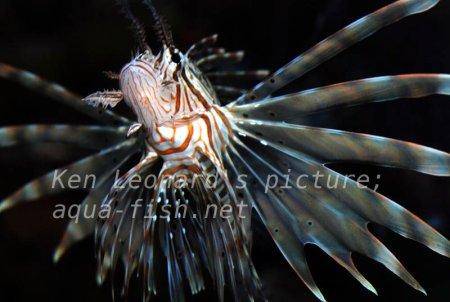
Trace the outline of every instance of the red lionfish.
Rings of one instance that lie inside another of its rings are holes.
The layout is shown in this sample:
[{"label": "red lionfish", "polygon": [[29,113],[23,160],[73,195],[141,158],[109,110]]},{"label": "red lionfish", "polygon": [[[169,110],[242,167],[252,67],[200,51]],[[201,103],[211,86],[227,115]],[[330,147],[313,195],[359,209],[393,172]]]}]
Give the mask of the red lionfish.
[{"label": "red lionfish", "polygon": [[[5,64],[0,64],[0,75],[46,94],[102,122],[106,126],[27,125],[0,129],[0,147],[21,143],[60,142],[76,145],[99,144],[99,152],[67,166],[68,174],[95,172],[101,180],[82,202],[83,208],[95,205],[111,206],[113,214],[106,218],[91,219],[80,217],[80,221],[71,221],[55,254],[55,262],[72,244],[95,233],[98,270],[97,280],[101,285],[109,272],[115,272],[119,257],[124,265],[123,293],[127,292],[131,277],[137,272],[144,283],[144,300],[160,291],[158,275],[163,274],[168,284],[171,301],[184,301],[186,288],[194,295],[204,289],[208,279],[213,285],[220,301],[224,300],[225,284],[235,300],[251,301],[263,299],[260,281],[251,259],[251,233],[250,212],[254,209],[281,252],[300,278],[319,300],[326,301],[310,273],[305,257],[304,244],[315,244],[342,266],[368,290],[376,293],[375,289],[357,269],[352,260],[352,252],[358,252],[379,262],[415,289],[426,292],[388,249],[366,228],[369,222],[380,224],[405,237],[415,240],[448,257],[450,253],[449,241],[422,220],[390,199],[343,176],[338,178],[347,183],[345,189],[319,189],[311,185],[304,189],[264,188],[264,177],[273,173],[285,181],[287,167],[294,175],[319,173],[334,176],[340,175],[324,165],[332,162],[355,161],[412,170],[431,175],[450,176],[450,154],[427,147],[384,137],[299,125],[304,117],[329,109],[404,98],[416,98],[434,94],[450,95],[450,74],[410,74],[362,79],[274,97],[273,93],[374,32],[403,18],[433,8],[440,0],[399,0],[352,23],[297,57],[271,75],[264,71],[210,71],[226,62],[242,60],[242,52],[227,52],[214,46],[216,35],[202,39],[183,53],[175,47],[169,27],[149,0],[143,1],[152,13],[162,47],[156,54],[148,46],[143,26],[133,14],[127,1],[121,1],[126,17],[131,20],[141,52],[125,65],[119,74],[110,73],[109,77],[120,80],[120,90],[97,92],[81,99],[57,84],[50,83],[29,72],[20,70]],[[1,210],[47,195],[59,193],[62,189],[50,188],[54,171],[28,183],[2,201]],[[248,92],[211,84],[218,80],[244,80],[249,78],[263,80]],[[201,216],[207,205],[230,206],[232,214],[227,219]],[[127,186],[136,175],[144,177],[156,172],[159,176],[154,189]],[[136,115],[136,123],[105,108],[114,107],[123,100]],[[163,205],[186,205],[187,216],[181,218],[172,212],[165,218],[159,218]],[[141,156],[133,168],[116,180],[114,172],[137,154]],[[240,174],[249,176],[249,186],[237,187]],[[215,186],[208,186],[210,173],[217,173],[218,180]],[[243,204],[249,206],[244,216],[237,215],[237,207]],[[108,137],[110,145],[106,147],[98,142],[101,137]],[[190,180],[190,186],[177,186],[183,178]],[[95,110],[89,105],[102,106]]]}]

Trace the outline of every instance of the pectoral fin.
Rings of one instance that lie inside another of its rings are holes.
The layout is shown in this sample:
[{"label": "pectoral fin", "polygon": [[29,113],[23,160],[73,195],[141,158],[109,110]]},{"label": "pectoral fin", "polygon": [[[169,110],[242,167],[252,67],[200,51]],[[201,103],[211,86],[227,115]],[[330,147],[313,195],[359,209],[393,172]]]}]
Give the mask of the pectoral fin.
[{"label": "pectoral fin", "polygon": [[88,104],[93,106],[96,107],[100,105],[101,105],[105,108],[109,106],[113,108],[114,107],[121,101],[123,100],[123,93],[120,91],[112,90],[114,91],[110,91],[96,92],[87,96],[87,97],[83,98],[83,101],[87,102]]}]

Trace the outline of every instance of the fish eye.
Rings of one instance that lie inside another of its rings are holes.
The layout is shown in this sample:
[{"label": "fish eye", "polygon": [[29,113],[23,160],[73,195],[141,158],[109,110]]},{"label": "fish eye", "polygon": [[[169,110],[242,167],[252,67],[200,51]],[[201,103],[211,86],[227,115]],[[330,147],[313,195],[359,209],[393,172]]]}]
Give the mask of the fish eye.
[{"label": "fish eye", "polygon": [[181,62],[181,58],[179,54],[179,53],[176,52],[172,54],[171,59],[174,63],[179,64]]}]

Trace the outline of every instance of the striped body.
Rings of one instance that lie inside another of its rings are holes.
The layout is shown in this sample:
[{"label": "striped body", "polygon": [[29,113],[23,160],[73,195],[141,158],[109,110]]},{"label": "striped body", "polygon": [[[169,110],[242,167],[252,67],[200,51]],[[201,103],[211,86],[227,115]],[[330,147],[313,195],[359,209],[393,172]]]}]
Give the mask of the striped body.
[{"label": "striped body", "polygon": [[226,124],[227,122],[225,115],[215,106],[209,110],[200,114],[196,117],[188,119],[175,120],[162,125],[154,125],[153,131],[148,135],[148,142],[159,155],[166,161],[170,160],[176,161],[195,157],[196,151],[200,151],[205,154],[212,154],[216,159],[220,159],[220,154],[223,148],[228,142],[229,129]]},{"label": "striped body", "polygon": [[166,167],[173,167],[179,165],[198,165],[197,159],[200,153],[208,155],[216,165],[221,166],[221,152],[228,142],[229,135],[231,131],[229,121],[221,108],[215,104],[215,94],[207,88],[209,84],[191,64],[185,58],[183,63],[177,64],[172,61],[170,53],[167,49],[156,56],[146,53],[139,56],[123,68],[121,75],[121,87],[128,105],[133,109],[146,132],[148,146],[166,161]]},{"label": "striped body", "polygon": [[[286,94],[274,95],[282,88],[352,45],[400,19],[433,8],[440,0],[398,0],[354,22],[301,54],[269,76],[268,71],[249,71],[229,70],[227,65],[241,60],[244,52],[229,52],[214,46],[218,35],[207,37],[192,45],[184,55],[175,48],[170,31],[149,0],[143,0],[151,10],[156,22],[155,26],[163,47],[157,55],[153,55],[146,41],[144,28],[132,14],[128,1],[123,0],[124,13],[132,20],[141,49],[145,50],[124,67],[119,75],[109,73],[111,78],[120,80],[120,90],[97,92],[81,99],[58,84],[49,82],[31,73],[0,63],[0,75],[53,98],[110,126],[26,125],[0,128],[0,147],[57,142],[93,148],[98,152],[65,166],[61,181],[67,183],[72,175],[98,174],[98,184],[81,203],[81,209],[108,206],[113,211],[109,217],[73,217],[54,255],[55,262],[73,244],[91,234],[96,236],[97,282],[102,285],[108,273],[114,274],[120,260],[124,265],[122,293],[127,294],[133,275],[139,274],[144,284],[143,301],[147,301],[167,284],[171,302],[184,302],[185,288],[194,295],[212,284],[221,302],[227,297],[237,301],[264,301],[261,284],[251,259],[251,216],[257,215],[283,255],[304,283],[320,301],[326,301],[308,268],[304,245],[313,243],[344,268],[369,291],[376,293],[375,289],[353,264],[352,254],[356,252],[380,263],[415,289],[426,292],[394,255],[367,227],[367,223],[375,223],[423,244],[441,255],[450,257],[450,242],[429,225],[396,202],[333,170],[329,163],[357,162],[410,170],[435,176],[450,177],[450,153],[416,144],[373,135],[309,126],[309,122],[321,111],[375,102],[392,101],[401,98],[413,99],[434,94],[450,95],[450,74],[407,74],[363,79]],[[30,182],[0,202],[0,212],[22,203],[63,192],[65,188],[51,185],[58,168]],[[107,110],[92,110],[88,105],[114,107],[123,99],[134,112],[138,123]],[[228,212],[227,218],[205,215],[210,204]],[[135,175],[144,180],[160,171],[153,189],[146,181],[135,188]],[[192,176],[192,187],[178,187],[178,180],[166,176]],[[116,179],[116,172],[134,162],[137,154],[142,157],[131,169]],[[243,89],[247,80],[263,80],[249,90]],[[278,176],[277,186],[267,186],[272,176]],[[185,216],[176,211],[178,205],[186,206]],[[169,213],[167,217],[163,207],[169,205]],[[159,171],[159,159],[165,162]],[[146,135],[135,136],[142,129]]]},{"label": "striped body", "polygon": [[[157,154],[164,162],[150,203],[154,205],[149,216],[158,217],[163,204],[175,207],[181,203],[188,205],[188,201],[184,199],[185,192],[195,200],[189,207],[195,221],[184,221],[172,210],[171,218],[150,220],[146,228],[165,235],[159,240],[167,256],[169,269],[173,274],[169,273],[172,301],[183,301],[183,295],[179,290],[183,283],[182,279],[190,280],[191,292],[195,293],[204,288],[204,280],[200,277],[201,266],[195,263],[199,262],[213,274],[220,301],[224,299],[224,282],[230,282],[236,301],[240,291],[236,285],[237,280],[243,283],[250,300],[261,294],[259,281],[250,259],[249,223],[238,216],[237,199],[224,166],[224,155],[232,137],[233,129],[228,117],[226,109],[218,104],[217,97],[209,82],[188,58],[178,53],[180,60],[174,60],[173,54],[165,47],[156,57],[146,52],[133,60],[122,69],[120,76],[121,89],[125,100],[135,113],[144,130],[148,155]],[[230,216],[225,219],[209,218],[207,208],[212,205],[219,207],[228,206],[232,211]],[[176,255],[184,255],[191,248],[190,255],[203,255],[200,259],[194,256],[186,266],[183,278]],[[178,190],[176,183],[182,179],[188,180],[188,186]],[[180,229],[180,224],[185,234],[174,234],[174,228]],[[183,242],[195,241],[189,247]],[[153,288],[153,283],[149,282],[149,288]],[[108,246],[102,250],[111,250]],[[143,249],[152,248],[144,245]]]}]

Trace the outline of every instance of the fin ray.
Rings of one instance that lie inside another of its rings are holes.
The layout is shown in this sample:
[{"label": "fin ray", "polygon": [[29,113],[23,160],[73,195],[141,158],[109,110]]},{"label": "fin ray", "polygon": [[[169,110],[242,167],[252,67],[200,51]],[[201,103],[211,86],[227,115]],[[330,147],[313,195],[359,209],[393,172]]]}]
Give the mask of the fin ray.
[{"label": "fin ray", "polygon": [[436,176],[450,176],[450,154],[429,147],[394,139],[372,135],[356,133],[338,130],[304,126],[285,123],[242,119],[236,120],[240,128],[275,142],[278,142],[292,149],[297,150],[323,163],[342,162],[365,162],[379,165],[412,170]]},{"label": "fin ray", "polygon": [[136,139],[132,139],[103,150],[98,153],[87,157],[69,165],[63,168],[63,172],[60,173],[60,178],[57,180],[54,179],[55,175],[60,169],[56,169],[36,179],[29,182],[20,189],[7,197],[0,203],[0,213],[18,204],[34,200],[46,196],[60,193],[66,189],[67,187],[58,185],[52,188],[52,184],[61,181],[63,184],[67,182],[68,178],[72,175],[78,175],[82,179],[90,173],[104,173],[111,165],[114,162],[130,153],[136,145]]},{"label": "fin ray", "polygon": [[116,144],[125,139],[126,131],[126,127],[118,127],[86,126],[60,125],[49,125],[38,124],[34,125],[11,126],[0,128],[0,148],[4,147],[8,147],[20,144],[33,144],[46,142],[55,143],[64,143],[76,145],[80,147],[91,148],[101,148],[110,145]]},{"label": "fin ray", "polygon": [[403,98],[418,98],[436,94],[445,95],[450,95],[450,74],[405,74],[403,75],[375,77],[341,83],[307,90],[296,93],[289,94],[263,100],[248,104],[229,107],[229,110],[238,116],[249,116],[254,119],[261,119],[274,121],[279,120],[300,122],[309,115],[327,110],[364,104],[372,102],[377,102],[388,101]]},{"label": "fin ray", "polygon": [[250,101],[264,98],[323,63],[354,44],[366,38],[381,29],[407,16],[423,12],[431,8],[437,4],[440,0],[399,0],[357,20],[314,46],[294,59],[290,62],[276,71],[269,78],[255,86],[253,90],[237,99],[238,104],[246,103]]},{"label": "fin ray", "polygon": [[30,89],[48,96],[53,99],[71,107],[95,119],[108,124],[128,124],[131,122],[126,118],[116,114],[109,110],[92,110],[91,107],[81,100],[81,98],[60,85],[46,80],[28,71],[22,70],[4,63],[0,63],[0,77],[14,81]]}]

